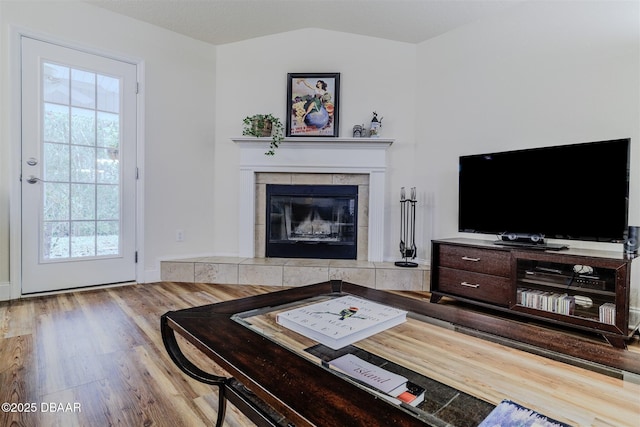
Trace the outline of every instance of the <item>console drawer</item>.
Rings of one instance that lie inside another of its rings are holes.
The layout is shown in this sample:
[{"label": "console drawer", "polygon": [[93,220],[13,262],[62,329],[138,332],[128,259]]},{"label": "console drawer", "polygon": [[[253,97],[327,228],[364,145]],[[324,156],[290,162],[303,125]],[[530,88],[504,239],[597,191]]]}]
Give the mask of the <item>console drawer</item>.
[{"label": "console drawer", "polygon": [[466,271],[457,270],[444,267],[438,268],[438,279],[437,290],[442,292],[460,296],[471,299],[506,306],[510,305],[510,293],[511,281],[509,277],[502,277]]},{"label": "console drawer", "polygon": [[439,245],[439,265],[445,267],[481,273],[491,275],[509,277],[511,272],[511,256],[509,251],[494,250],[450,245]]}]

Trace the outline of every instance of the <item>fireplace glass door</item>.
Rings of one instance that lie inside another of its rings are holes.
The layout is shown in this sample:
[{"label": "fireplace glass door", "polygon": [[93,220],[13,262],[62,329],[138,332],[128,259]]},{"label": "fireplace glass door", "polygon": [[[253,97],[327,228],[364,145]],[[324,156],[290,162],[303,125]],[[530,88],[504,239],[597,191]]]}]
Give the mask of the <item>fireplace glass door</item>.
[{"label": "fireplace glass door", "polygon": [[273,257],[355,259],[357,254],[357,205],[358,187],[345,185],[267,185],[267,238],[266,257]]}]

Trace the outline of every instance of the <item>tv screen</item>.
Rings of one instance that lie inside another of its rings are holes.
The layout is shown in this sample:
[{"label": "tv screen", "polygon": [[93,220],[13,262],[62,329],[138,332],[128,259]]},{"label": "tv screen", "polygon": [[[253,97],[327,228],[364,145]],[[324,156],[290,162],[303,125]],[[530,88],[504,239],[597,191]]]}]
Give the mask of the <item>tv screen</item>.
[{"label": "tv screen", "polygon": [[518,233],[543,235],[547,238],[609,242],[619,242],[624,240],[628,224],[629,160],[630,139],[615,140],[473,155],[461,156],[459,164],[459,231],[488,234]]}]

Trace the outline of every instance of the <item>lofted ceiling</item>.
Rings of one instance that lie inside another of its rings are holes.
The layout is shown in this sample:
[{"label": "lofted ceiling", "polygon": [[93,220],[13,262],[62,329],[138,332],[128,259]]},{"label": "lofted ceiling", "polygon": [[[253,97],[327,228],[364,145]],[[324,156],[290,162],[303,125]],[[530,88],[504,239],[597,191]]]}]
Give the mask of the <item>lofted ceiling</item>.
[{"label": "lofted ceiling", "polygon": [[419,43],[464,25],[495,14],[523,0],[84,0],[93,5],[182,34],[186,36],[216,45],[305,28],[317,28],[411,43]]}]

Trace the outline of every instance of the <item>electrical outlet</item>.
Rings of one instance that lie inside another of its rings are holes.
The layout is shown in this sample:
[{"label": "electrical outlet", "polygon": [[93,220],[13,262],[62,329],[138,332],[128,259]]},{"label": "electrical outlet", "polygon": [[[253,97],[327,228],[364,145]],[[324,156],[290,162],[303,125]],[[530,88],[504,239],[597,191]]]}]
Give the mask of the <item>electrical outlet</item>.
[{"label": "electrical outlet", "polygon": [[176,240],[177,242],[181,242],[184,241],[184,232],[182,229],[178,229],[177,231],[176,229]]}]

